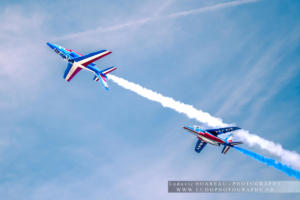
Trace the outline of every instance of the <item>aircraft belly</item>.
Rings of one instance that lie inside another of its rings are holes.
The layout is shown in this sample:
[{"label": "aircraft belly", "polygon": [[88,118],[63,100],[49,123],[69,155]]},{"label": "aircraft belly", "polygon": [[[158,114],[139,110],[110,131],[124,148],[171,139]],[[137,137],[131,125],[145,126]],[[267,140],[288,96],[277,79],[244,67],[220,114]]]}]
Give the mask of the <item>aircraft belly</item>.
[{"label": "aircraft belly", "polygon": [[79,67],[88,71],[95,73],[94,71],[76,62],[73,64],[77,67]]},{"label": "aircraft belly", "polygon": [[210,139],[207,138],[203,136],[198,135],[199,138],[205,142],[213,145],[217,145],[215,146],[219,145],[219,143]]}]

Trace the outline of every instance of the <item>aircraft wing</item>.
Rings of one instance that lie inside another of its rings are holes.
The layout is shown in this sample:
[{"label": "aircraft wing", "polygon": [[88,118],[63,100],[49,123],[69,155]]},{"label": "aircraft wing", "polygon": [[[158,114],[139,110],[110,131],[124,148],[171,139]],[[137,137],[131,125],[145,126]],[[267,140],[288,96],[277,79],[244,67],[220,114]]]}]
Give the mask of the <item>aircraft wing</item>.
[{"label": "aircraft wing", "polygon": [[206,145],[207,143],[203,141],[200,139],[198,139],[198,140],[195,147],[195,151],[198,153],[200,153]]},{"label": "aircraft wing", "polygon": [[68,65],[66,69],[64,74],[64,78],[66,81],[70,81],[82,68],[78,67],[77,68],[74,64],[68,63]]},{"label": "aircraft wing", "polygon": [[216,136],[220,134],[223,134],[227,132],[230,132],[241,129],[242,128],[236,127],[225,127],[227,128],[212,129],[205,130],[208,132]]},{"label": "aircraft wing", "polygon": [[81,65],[85,66],[85,67],[99,59],[111,53],[110,51],[106,50],[103,50],[95,52],[79,57],[75,58],[74,57],[74,61]]}]

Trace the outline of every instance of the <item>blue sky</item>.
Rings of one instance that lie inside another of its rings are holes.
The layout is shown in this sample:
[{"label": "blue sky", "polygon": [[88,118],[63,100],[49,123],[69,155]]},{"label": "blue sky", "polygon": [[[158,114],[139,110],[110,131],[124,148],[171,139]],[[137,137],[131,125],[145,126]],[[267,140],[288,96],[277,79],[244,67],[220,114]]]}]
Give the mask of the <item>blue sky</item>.
[{"label": "blue sky", "polygon": [[[221,155],[221,148],[207,146],[200,155],[193,151],[196,140],[193,136],[183,131],[182,126],[197,123],[171,110],[149,101],[112,83],[108,92],[92,80],[92,74],[83,71],[68,84],[61,78],[67,65],[46,46],[46,42],[53,42],[84,54],[101,49],[110,49],[113,53],[97,63],[100,68],[113,65],[119,68],[114,74],[206,111],[228,123],[234,123],[266,139],[282,144],[285,149],[293,150],[299,153],[300,71],[300,35],[300,2],[291,0],[266,0],[173,18],[163,17],[174,13],[209,6],[228,1],[149,1],[4,1],[0,2],[0,68],[0,126],[0,199],[185,199],[213,198],[228,199],[253,198],[276,199],[288,198],[297,200],[300,195],[224,194],[167,194],[167,180],[295,180],[280,172],[248,158],[233,150],[226,155]],[[267,152],[243,145],[247,148],[267,156]],[[151,18],[147,23],[135,23],[140,20]]]}]

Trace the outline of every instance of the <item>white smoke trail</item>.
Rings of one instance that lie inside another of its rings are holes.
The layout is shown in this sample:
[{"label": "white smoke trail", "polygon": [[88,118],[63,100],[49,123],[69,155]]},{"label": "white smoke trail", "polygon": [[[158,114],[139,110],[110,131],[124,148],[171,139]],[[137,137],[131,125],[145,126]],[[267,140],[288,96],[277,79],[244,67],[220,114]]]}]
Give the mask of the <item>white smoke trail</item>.
[{"label": "white smoke trail", "polygon": [[145,24],[154,21],[165,19],[175,19],[175,18],[198,14],[206,12],[213,11],[230,7],[240,6],[240,5],[258,2],[260,0],[236,0],[234,1],[224,2],[219,4],[211,5],[205,7],[188,10],[176,12],[169,14],[170,15],[159,16],[156,14],[153,16],[140,19],[131,21],[124,23],[111,26],[107,27],[97,27],[93,29],[84,31],[82,32],[73,33],[58,37],[59,38],[55,38],[52,40],[64,40],[87,36],[93,34],[101,32],[106,32],[115,31],[130,27],[133,27]]},{"label": "white smoke trail", "polygon": [[182,11],[171,14],[165,17],[172,18],[180,17],[185,16],[186,16],[194,14],[199,14],[204,12],[213,11],[220,9],[242,5],[242,4],[253,3],[257,2],[259,0],[234,0],[236,1],[231,1],[217,4],[204,7],[200,8],[192,9],[193,10]]},{"label": "white smoke trail", "polygon": [[[212,127],[219,127],[230,126],[230,124],[226,124],[220,119],[212,116],[208,113],[202,111],[195,108],[191,105],[185,104],[172,98],[163,96],[163,95],[141,86],[114,75],[108,75],[108,78],[120,86],[131,91],[136,93],[141,96],[146,98],[149,100],[154,101],[160,103],[164,107],[170,108],[180,113],[184,114],[188,117],[202,123],[206,123],[208,125]],[[236,131],[235,135],[250,146],[256,145],[262,149],[265,150],[274,155],[280,157],[282,162],[297,169],[300,169],[300,155],[295,152],[290,151],[283,149],[281,145],[267,140],[260,137],[254,134],[250,134],[247,130],[239,130],[241,131]]]},{"label": "white smoke trail", "polygon": [[297,169],[300,169],[300,155],[298,154],[294,151],[285,150],[280,144],[277,144],[271,141],[269,141],[258,136],[250,133],[246,130],[235,131],[235,135],[245,142],[250,146],[254,146],[255,145],[259,146],[260,148],[267,151],[272,154],[277,156],[280,157],[282,162]]},{"label": "white smoke trail", "polygon": [[197,109],[190,105],[185,104],[175,100],[169,97],[166,97],[158,93],[154,92],[139,85],[128,81],[122,78],[112,75],[108,75],[108,78],[112,80],[120,86],[121,86],[126,89],[130,90],[140,95],[141,96],[153,101],[160,103],[163,107],[167,107],[172,109],[180,113],[186,114],[189,118],[194,119],[195,119],[200,122],[208,124],[208,125],[214,127],[225,126],[227,125],[223,123],[221,119],[211,116],[210,114]]}]

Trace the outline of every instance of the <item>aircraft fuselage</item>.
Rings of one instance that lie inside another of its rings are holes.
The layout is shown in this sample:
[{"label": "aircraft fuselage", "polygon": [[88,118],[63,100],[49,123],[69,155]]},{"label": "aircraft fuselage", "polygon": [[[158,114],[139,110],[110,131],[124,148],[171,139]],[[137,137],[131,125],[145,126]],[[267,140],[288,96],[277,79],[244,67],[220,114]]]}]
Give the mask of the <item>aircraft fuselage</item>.
[{"label": "aircraft fuselage", "polygon": [[199,128],[196,132],[193,128],[189,127],[184,127],[184,129],[185,129],[197,136],[199,138],[207,143],[218,146],[218,145],[226,143],[225,141],[220,138],[213,135],[204,130],[200,129]]}]

